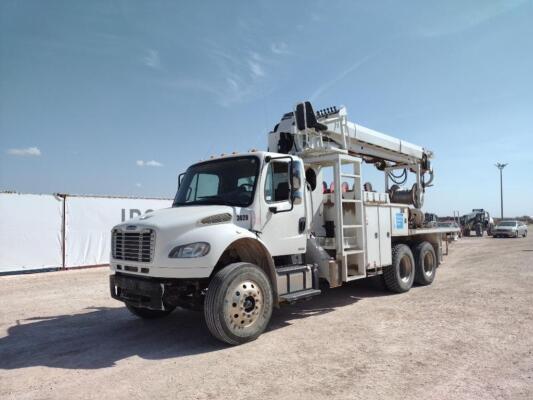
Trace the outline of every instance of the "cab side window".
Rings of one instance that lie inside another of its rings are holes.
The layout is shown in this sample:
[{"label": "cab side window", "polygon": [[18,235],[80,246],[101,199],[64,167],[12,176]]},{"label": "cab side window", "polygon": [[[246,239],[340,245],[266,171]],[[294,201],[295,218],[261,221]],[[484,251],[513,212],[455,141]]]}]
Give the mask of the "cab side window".
[{"label": "cab side window", "polygon": [[290,189],[289,182],[289,162],[273,161],[268,164],[267,174],[265,182],[265,199],[267,203],[280,202],[289,200]]}]

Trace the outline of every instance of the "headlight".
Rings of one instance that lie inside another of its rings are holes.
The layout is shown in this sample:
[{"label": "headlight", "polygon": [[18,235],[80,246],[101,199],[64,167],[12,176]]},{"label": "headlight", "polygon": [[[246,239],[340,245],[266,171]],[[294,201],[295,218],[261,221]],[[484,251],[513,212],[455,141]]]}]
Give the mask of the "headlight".
[{"label": "headlight", "polygon": [[205,256],[210,250],[210,245],[205,242],[197,242],[175,247],[171,250],[168,256],[170,258],[193,258]]}]

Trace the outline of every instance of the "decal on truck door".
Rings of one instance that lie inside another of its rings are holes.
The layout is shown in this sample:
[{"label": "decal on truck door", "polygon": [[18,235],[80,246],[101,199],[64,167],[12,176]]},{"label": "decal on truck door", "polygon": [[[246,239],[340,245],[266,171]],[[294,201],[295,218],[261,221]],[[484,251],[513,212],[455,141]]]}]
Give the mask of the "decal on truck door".
[{"label": "decal on truck door", "polygon": [[395,215],[396,225],[396,229],[403,229],[404,227],[404,220],[403,213],[396,213]]}]

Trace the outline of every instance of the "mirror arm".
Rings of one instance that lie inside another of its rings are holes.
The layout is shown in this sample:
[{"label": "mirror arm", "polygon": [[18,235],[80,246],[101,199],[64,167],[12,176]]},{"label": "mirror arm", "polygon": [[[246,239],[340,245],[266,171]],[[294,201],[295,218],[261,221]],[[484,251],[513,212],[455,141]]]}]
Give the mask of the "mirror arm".
[{"label": "mirror arm", "polygon": [[273,206],[269,207],[269,211],[273,213],[274,214],[287,212],[291,212],[294,208],[294,204],[291,198],[291,206],[289,209],[283,210],[277,210],[279,209],[275,206]]}]

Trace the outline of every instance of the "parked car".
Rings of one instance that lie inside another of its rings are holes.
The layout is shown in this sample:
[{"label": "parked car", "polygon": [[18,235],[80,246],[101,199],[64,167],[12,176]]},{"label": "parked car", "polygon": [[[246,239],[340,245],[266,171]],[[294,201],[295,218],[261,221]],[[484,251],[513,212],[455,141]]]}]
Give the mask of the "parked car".
[{"label": "parked car", "polygon": [[502,221],[498,223],[494,229],[493,234],[494,237],[514,237],[516,238],[520,236],[526,237],[528,232],[528,228],[526,224],[520,221],[513,220],[509,221]]}]

